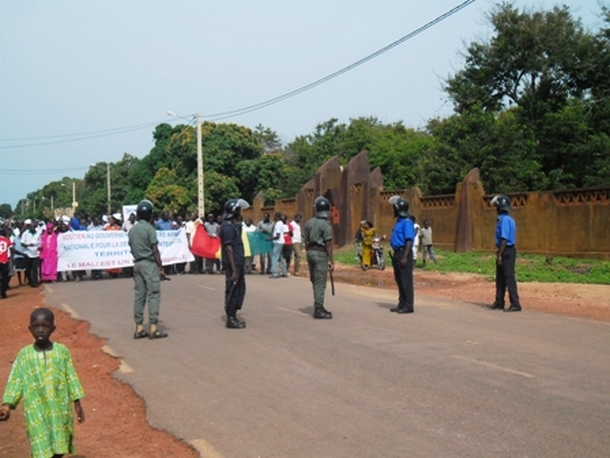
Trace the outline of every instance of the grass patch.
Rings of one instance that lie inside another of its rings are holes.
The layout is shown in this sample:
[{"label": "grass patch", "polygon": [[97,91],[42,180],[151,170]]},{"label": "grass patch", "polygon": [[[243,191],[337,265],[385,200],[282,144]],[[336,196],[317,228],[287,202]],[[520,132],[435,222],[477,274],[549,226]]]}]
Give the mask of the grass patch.
[{"label": "grass patch", "polygon": [[[610,262],[601,260],[560,257],[549,257],[541,255],[525,254],[518,254],[516,269],[517,280],[523,282],[529,281],[598,284],[610,284]],[[458,253],[441,250],[435,250],[437,257],[438,265],[427,259],[425,271],[473,273],[482,274],[491,279],[495,278],[495,255],[491,253],[474,252],[466,253]],[[358,265],[356,248],[352,246],[347,246],[335,251],[334,257],[337,262],[349,265]],[[391,269],[391,261],[388,255],[388,246],[386,245],[387,266]],[[417,266],[421,267],[422,263],[420,251]]]}]

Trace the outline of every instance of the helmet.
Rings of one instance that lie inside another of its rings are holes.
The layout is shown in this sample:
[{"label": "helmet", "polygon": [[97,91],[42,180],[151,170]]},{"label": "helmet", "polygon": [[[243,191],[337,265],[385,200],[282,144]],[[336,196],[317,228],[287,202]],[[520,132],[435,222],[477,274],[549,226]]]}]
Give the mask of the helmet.
[{"label": "helmet", "polygon": [[320,196],[315,199],[314,204],[315,212],[315,216],[319,218],[330,218],[330,209],[331,205],[329,200],[322,196]]},{"label": "helmet", "polygon": [[403,198],[397,195],[396,195],[389,198],[389,203],[393,205],[394,211],[394,217],[405,217],[405,218],[409,216],[408,209],[409,211],[409,203]]},{"label": "helmet", "polygon": [[231,219],[240,215],[242,207],[243,209],[250,208],[248,202],[242,199],[229,199],[224,206],[224,212],[223,219],[227,220]]},{"label": "helmet", "polygon": [[150,221],[152,217],[153,211],[153,205],[151,201],[147,200],[143,200],[138,203],[136,210],[137,220],[143,220]]},{"label": "helmet", "polygon": [[491,201],[491,205],[495,206],[499,211],[503,212],[507,212],[512,209],[510,200],[507,196],[501,195],[496,195]]}]

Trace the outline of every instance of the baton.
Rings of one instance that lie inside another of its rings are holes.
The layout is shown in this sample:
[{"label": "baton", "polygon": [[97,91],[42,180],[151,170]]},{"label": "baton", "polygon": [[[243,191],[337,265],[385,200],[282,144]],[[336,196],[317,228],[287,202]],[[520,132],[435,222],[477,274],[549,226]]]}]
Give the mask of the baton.
[{"label": "baton", "polygon": [[228,295],[226,298],[225,303],[225,307],[227,307],[231,300],[234,289],[236,285],[236,282],[232,282],[232,285]]},{"label": "baton", "polygon": [[334,295],[335,297],[335,290],[334,277],[332,272],[330,272],[331,291],[333,297]]}]

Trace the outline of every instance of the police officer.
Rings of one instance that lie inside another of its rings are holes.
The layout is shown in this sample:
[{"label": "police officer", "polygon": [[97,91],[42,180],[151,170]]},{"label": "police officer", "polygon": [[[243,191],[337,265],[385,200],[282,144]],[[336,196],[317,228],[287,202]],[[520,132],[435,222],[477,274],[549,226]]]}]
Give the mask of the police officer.
[{"label": "police officer", "polygon": [[394,252],[392,259],[395,281],[398,287],[399,297],[398,305],[390,310],[399,314],[414,313],[413,261],[413,242],[415,235],[413,222],[409,217],[409,204],[405,199],[399,196],[393,196],[388,200],[393,206],[394,216],[397,220],[392,231],[390,244]]},{"label": "police officer", "polygon": [[330,202],[324,197],[320,196],[314,201],[315,216],[306,223],[303,234],[303,239],[307,252],[307,258],[310,274],[310,280],[313,286],[314,300],[314,312],[313,317],[316,319],[331,319],[333,314],[324,308],[324,299],[327,281],[327,276],[328,272],[333,272],[334,266],[332,243],[333,239],[332,234],[332,227],[329,220],[330,216]]},{"label": "police officer", "polygon": [[[517,312],[522,310],[519,299],[515,275],[515,270],[516,250],[515,246],[516,236],[516,225],[514,220],[508,213],[511,209],[509,197],[498,195],[492,199],[491,204],[495,206],[498,214],[497,222],[495,232],[495,244],[497,249],[496,268],[496,294],[495,301],[490,308],[500,310],[507,312]],[[504,304],[505,293],[507,288],[509,293],[510,307],[505,309]]]},{"label": "police officer", "polygon": [[223,220],[220,227],[220,235],[222,251],[222,259],[225,275],[225,311],[227,316],[226,327],[230,329],[242,329],[246,327],[246,323],[236,317],[236,312],[242,308],[246,290],[245,275],[244,269],[245,261],[244,245],[242,239],[241,209],[249,208],[249,204],[244,199],[231,199],[225,202]]},{"label": "police officer", "polygon": [[[160,280],[165,279],[160,253],[158,247],[158,241],[155,228],[151,224],[153,212],[153,204],[148,200],[142,200],[137,206],[136,212],[137,222],[128,233],[129,244],[134,260],[133,276],[135,284],[134,317],[136,328],[133,339],[147,338],[151,339],[166,338],[168,334],[158,329],[160,302]],[[148,295],[148,305],[150,332],[146,332],[143,325],[145,306]]]}]

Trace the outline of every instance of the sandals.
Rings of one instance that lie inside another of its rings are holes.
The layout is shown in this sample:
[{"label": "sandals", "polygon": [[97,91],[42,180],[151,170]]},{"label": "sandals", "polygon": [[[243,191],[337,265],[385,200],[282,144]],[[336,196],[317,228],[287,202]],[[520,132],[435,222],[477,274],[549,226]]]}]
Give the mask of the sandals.
[{"label": "sandals", "polygon": [[157,330],[148,334],[148,336],[149,339],[158,339],[168,337],[168,334],[159,330]]},{"label": "sandals", "polygon": [[139,339],[149,337],[149,335],[147,331],[143,329],[139,331],[137,331],[135,332],[133,337],[135,338],[133,339]]}]

